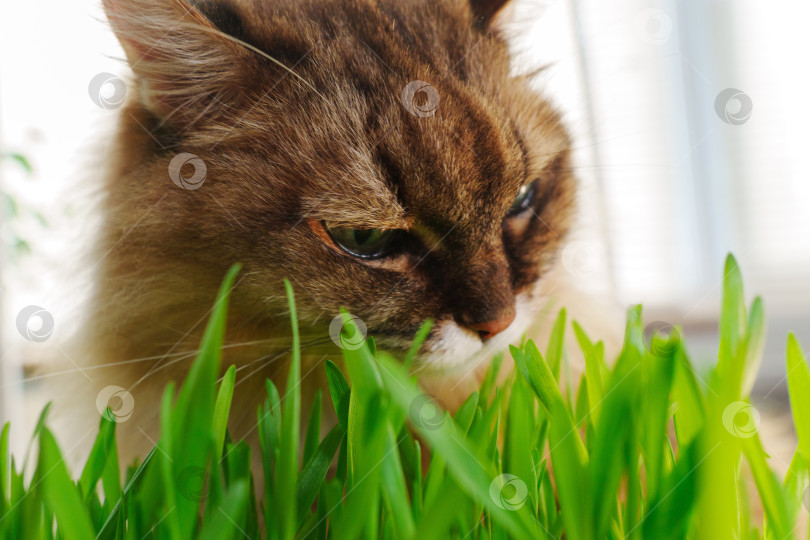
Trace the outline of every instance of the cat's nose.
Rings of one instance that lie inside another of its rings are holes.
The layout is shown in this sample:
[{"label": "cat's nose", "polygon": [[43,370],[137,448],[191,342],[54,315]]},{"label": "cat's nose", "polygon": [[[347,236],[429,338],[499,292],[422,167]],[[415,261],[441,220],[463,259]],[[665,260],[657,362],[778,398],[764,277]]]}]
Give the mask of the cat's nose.
[{"label": "cat's nose", "polygon": [[507,329],[514,320],[516,316],[515,311],[510,311],[508,315],[497,319],[478,323],[468,324],[469,328],[478,331],[482,341],[487,341]]}]

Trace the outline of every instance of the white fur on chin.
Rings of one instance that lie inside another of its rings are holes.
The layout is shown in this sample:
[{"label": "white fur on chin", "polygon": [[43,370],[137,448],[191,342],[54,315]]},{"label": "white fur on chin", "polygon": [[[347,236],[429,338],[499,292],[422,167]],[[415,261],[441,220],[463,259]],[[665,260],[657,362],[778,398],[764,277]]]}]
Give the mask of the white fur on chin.
[{"label": "white fur on chin", "polygon": [[451,320],[442,321],[436,325],[435,335],[427,345],[426,351],[417,358],[418,369],[429,371],[453,371],[463,366],[468,367],[489,359],[495,354],[506,350],[510,344],[519,345],[524,334],[535,319],[538,308],[532,301],[532,294],[524,292],[516,295],[516,317],[509,327],[485,343],[482,342],[477,332],[463,327]]}]

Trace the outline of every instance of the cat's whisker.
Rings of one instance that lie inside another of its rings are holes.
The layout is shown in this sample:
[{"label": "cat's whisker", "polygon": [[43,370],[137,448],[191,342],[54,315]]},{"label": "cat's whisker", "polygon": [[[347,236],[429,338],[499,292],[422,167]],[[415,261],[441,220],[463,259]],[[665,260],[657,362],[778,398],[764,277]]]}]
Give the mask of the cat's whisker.
[{"label": "cat's whisker", "polygon": [[668,170],[673,170],[678,168],[674,166],[665,164],[645,163],[610,163],[612,164],[596,165],[593,166],[581,165],[572,166],[562,170],[570,171],[585,170],[596,170],[609,169],[619,167],[634,167],[655,168],[659,168]]},{"label": "cat's whisker", "polygon": [[[280,79],[257,99],[241,116],[235,120],[238,122],[242,122],[243,125],[252,128],[260,127],[246,121],[245,118],[251,111],[285,79],[286,75]],[[232,121],[230,125],[225,132],[210,148],[212,150],[217,146],[236,128]],[[292,66],[295,67],[308,56],[315,47],[313,46]],[[293,70],[284,66],[287,71],[297,76]],[[310,86],[321,98],[325,99],[323,96]]]},{"label": "cat's whisker", "polygon": [[327,102],[327,98],[322,95],[315,87],[295,71],[265,52],[254,46],[233,36],[227,34],[219,30],[206,28],[202,27],[205,31],[210,32],[248,49],[266,58],[293,76]]},{"label": "cat's whisker", "polygon": [[[159,362],[129,388],[130,392],[133,389],[149,377],[160,371],[194,356],[200,351],[196,350],[182,357],[173,359],[168,362]],[[302,343],[301,347],[303,348],[316,345],[320,342],[326,343],[331,338],[325,338],[306,343]],[[289,353],[293,349],[288,347],[288,349],[278,354],[279,357]],[[244,342],[237,344],[229,344],[232,346],[245,346]],[[261,361],[261,359],[251,362],[241,367],[246,367],[257,361]],[[284,340],[290,340],[289,336],[284,338],[278,338],[279,341]],[[227,348],[227,345],[223,345],[221,348]],[[260,342],[265,340],[255,340]],[[238,372],[241,368],[237,368]]]},{"label": "cat's whisker", "polygon": [[[130,359],[107,363],[87,366],[81,368],[57,371],[17,380],[15,382],[2,386],[5,387],[34,382],[55,377],[100,369],[117,367],[149,361],[171,358],[171,361],[161,367],[165,367],[194,357],[201,351],[199,349]],[[224,344],[220,348],[221,350],[256,345],[264,345],[279,342],[288,342],[292,339],[288,336]],[[329,342],[329,338],[318,339],[302,343],[302,347]],[[238,368],[237,371],[249,366],[250,364]],[[288,349],[284,354],[292,350]]]},{"label": "cat's whisker", "polygon": [[[216,103],[222,106],[226,111],[229,107],[226,103],[216,97],[220,94],[216,94],[218,95],[210,96],[211,101],[198,113],[196,117],[192,118],[189,122],[188,126],[193,126],[198,121],[203,118],[207,116]],[[201,95],[198,99],[201,99]]]},{"label": "cat's whisker", "polygon": [[[277,354],[265,362],[264,362],[257,368],[247,374],[234,384],[234,387],[239,386],[241,383],[250,378],[257,373],[263,370],[272,363],[281,357],[290,353],[291,349]],[[272,355],[266,355],[247,364],[239,367],[236,370],[237,373],[242,370],[251,366],[257,362],[264,361]],[[222,380],[221,377],[218,382]]]},{"label": "cat's whisker", "polygon": [[[173,349],[179,345],[182,341],[190,336],[194,330],[196,328],[215,310],[222,299],[220,299],[200,318],[189,329],[165,354],[168,355],[173,352]],[[156,367],[160,365],[160,361],[158,361],[137,381],[134,384],[130,389],[134,388],[141,382],[147,378],[152,374]],[[241,283],[245,276],[239,278],[239,280],[234,283],[233,288],[235,288]],[[163,369],[164,365],[157,369]]]},{"label": "cat's whisker", "polygon": [[[319,367],[327,355],[323,355],[318,361],[313,363],[311,368],[305,373],[303,373],[299,380],[290,391],[280,396],[280,401],[282,401],[286,398],[288,394],[298,388],[303,382],[315,369]],[[258,426],[264,418],[266,416],[262,416],[246,433],[242,434],[242,438],[247,438]],[[249,412],[254,412],[244,408],[242,417]],[[223,460],[227,457],[228,453],[226,451],[221,459]]]},{"label": "cat's whisker", "polygon": [[[278,342],[288,342],[292,339],[288,336],[278,336],[274,337],[240,342],[227,342],[219,347],[222,350],[255,345],[266,345]],[[200,350],[198,347],[197,349],[171,353],[167,355],[161,355],[150,357],[148,359],[161,359],[165,357],[171,357],[189,353],[197,354]],[[164,346],[170,346],[170,343],[163,343]]]},{"label": "cat's whisker", "polygon": [[[154,129],[156,131],[162,128],[176,113],[182,109],[190,109],[192,105],[196,102],[200,100],[200,95],[190,95],[176,107],[167,113],[157,124]],[[191,123],[191,124],[195,123],[198,118]],[[150,135],[154,134],[150,131]]]},{"label": "cat's whisker", "polygon": [[[5,387],[28,383],[64,375],[68,375],[81,372],[115,367],[160,359],[165,357],[165,355],[159,355],[155,356],[145,357],[114,362],[87,366],[81,368],[57,371],[47,373],[35,376],[17,380],[9,384],[3,386]],[[196,355],[198,351],[191,351],[193,352],[173,353],[169,356],[180,356],[181,359],[190,358]]]},{"label": "cat's whisker", "polygon": [[[279,352],[275,352],[250,361],[242,365],[237,367],[237,372],[247,368],[256,363],[264,360],[273,354],[285,355],[292,351],[292,347],[289,347]],[[323,338],[319,338],[308,341],[302,341],[301,348],[303,350],[307,348],[314,347],[328,343],[332,339],[328,337]]]},{"label": "cat's whisker", "polygon": [[[267,359],[272,355],[268,355],[254,360],[249,363],[239,367],[235,370],[238,372],[258,362],[263,362],[261,365],[249,373],[242,377],[234,384],[237,386],[263,370],[272,363],[282,356],[288,354],[293,350],[290,348],[277,354],[268,360]],[[317,346],[322,343],[311,343],[306,345],[302,344],[301,349],[303,350],[309,347]]]}]

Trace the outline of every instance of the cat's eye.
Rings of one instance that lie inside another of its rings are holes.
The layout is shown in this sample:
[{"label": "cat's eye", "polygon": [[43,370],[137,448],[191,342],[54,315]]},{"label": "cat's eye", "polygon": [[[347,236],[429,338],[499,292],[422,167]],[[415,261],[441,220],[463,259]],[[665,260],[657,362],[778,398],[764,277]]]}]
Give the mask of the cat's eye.
[{"label": "cat's eye", "polygon": [[354,256],[365,259],[377,259],[390,254],[393,241],[395,240],[398,231],[394,229],[358,229],[335,226],[330,226],[330,222],[323,222],[324,227],[332,239],[341,249]]},{"label": "cat's eye", "polygon": [[507,213],[507,217],[515,216],[523,212],[530,207],[534,201],[537,191],[537,179],[521,187],[519,191]]}]

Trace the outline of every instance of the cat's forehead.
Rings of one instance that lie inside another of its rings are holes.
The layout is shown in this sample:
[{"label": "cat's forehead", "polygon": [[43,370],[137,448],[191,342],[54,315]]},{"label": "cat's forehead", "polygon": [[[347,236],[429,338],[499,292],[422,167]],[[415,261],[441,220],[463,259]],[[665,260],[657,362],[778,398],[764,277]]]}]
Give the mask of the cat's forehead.
[{"label": "cat's forehead", "polygon": [[258,97],[241,119],[244,126],[258,129],[255,141],[284,135],[279,146],[264,145],[275,168],[301,191],[302,214],[357,227],[409,228],[417,221],[431,221],[439,230],[479,221],[491,212],[495,220],[523,183],[543,165],[536,162],[557,150],[531,153],[528,148],[537,146],[537,125],[528,109],[537,105],[506,97],[510,92],[508,53],[505,44],[494,36],[473,27],[466,2],[461,0],[349,2],[331,0],[262,2],[255,0],[232,0],[233,4],[206,12],[226,31],[256,46],[310,82],[320,92],[316,100],[296,100],[298,82],[286,71],[264,63],[265,70],[255,74]]},{"label": "cat's forehead", "polygon": [[[374,84],[382,78],[369,76],[381,69],[398,78],[404,75],[413,78],[425,69],[442,72],[454,71],[461,78],[477,76],[466,71],[479,59],[492,52],[492,45],[499,42],[496,31],[476,28],[468,0],[273,0],[210,0],[200,3],[200,9],[224,32],[252,44],[286,65],[306,71],[326,70],[336,77],[353,73],[359,84]],[[508,62],[506,49],[501,47],[499,63]],[[489,63],[487,70],[503,67]]]},{"label": "cat's forehead", "polygon": [[[355,227],[409,228],[417,222],[431,221],[439,227],[460,224],[466,219],[480,221],[489,213],[500,215],[519,189],[537,168],[527,150],[526,134],[500,106],[483,99],[472,99],[459,89],[439,87],[444,99],[430,117],[413,116],[396,98],[370,103],[371,99],[361,100],[345,111],[341,120],[324,127],[323,141],[328,141],[314,166],[308,165],[305,180],[312,190],[304,197],[307,214]],[[371,127],[368,109],[373,109],[374,120],[381,125]],[[305,155],[298,161],[311,163]]]}]

